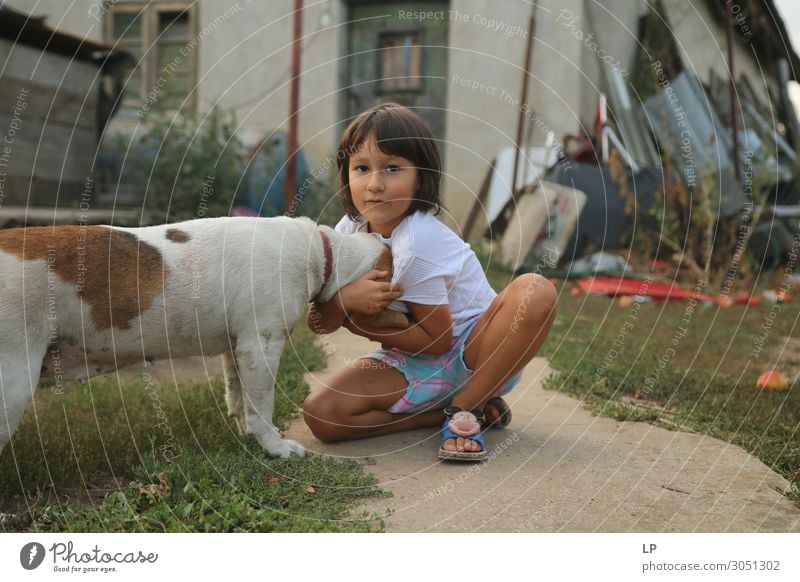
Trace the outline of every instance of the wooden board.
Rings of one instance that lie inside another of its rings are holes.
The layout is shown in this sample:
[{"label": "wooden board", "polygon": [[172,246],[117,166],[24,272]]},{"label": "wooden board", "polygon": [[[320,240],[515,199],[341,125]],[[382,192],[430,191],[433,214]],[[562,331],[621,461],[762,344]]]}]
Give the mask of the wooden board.
[{"label": "wooden board", "polygon": [[[23,119],[36,119],[42,121],[46,119],[51,123],[59,123],[71,126],[75,125],[93,129],[97,123],[97,107],[98,95],[96,90],[92,87],[91,92],[72,93],[62,89],[49,87],[23,80],[3,76],[0,80],[0,114],[10,118],[13,114],[17,98],[23,89],[27,89],[26,102],[26,107],[19,110]],[[4,133],[8,125],[0,125],[0,132]]]},{"label": "wooden board", "polygon": [[96,65],[81,61],[71,60],[67,57],[52,53],[43,52],[38,49],[19,44],[15,45],[9,41],[0,38],[0,63],[4,63],[3,72],[3,77],[19,79],[68,93],[77,94],[96,93],[95,86],[100,80],[100,70]]}]

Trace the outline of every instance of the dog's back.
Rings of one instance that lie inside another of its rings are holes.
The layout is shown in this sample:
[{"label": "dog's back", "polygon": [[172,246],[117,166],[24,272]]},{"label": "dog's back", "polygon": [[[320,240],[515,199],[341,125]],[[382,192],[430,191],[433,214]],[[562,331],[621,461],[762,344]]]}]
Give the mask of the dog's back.
[{"label": "dog's back", "polygon": [[[350,235],[346,244],[340,234],[331,232],[322,238],[314,222],[308,219],[239,217],[194,220],[170,225],[136,228],[89,226],[38,227],[0,231],[0,451],[14,432],[41,375],[60,382],[86,378],[145,360],[192,355],[225,354],[229,407],[241,423],[271,453],[283,456],[303,448],[281,439],[270,422],[272,385],[285,338],[303,313],[311,296],[324,288],[327,296],[373,267],[384,247],[370,235]],[[248,389],[263,399],[259,409],[246,414],[240,398],[234,406],[237,381],[231,363],[235,355],[238,372],[248,375]],[[324,251],[323,239],[331,238],[336,249]],[[325,287],[323,273],[332,270],[332,285]],[[335,255],[341,264],[332,267],[325,262]]]},{"label": "dog's back", "polygon": [[37,227],[0,231],[0,343],[4,352],[26,349],[33,355],[48,350],[42,373],[53,378],[56,366],[64,380],[85,378],[144,359],[195,354],[217,354],[230,349],[230,332],[247,324],[249,319],[269,317],[264,326],[296,321],[307,300],[310,226],[304,221],[287,219],[220,218],[141,228],[90,226]]}]

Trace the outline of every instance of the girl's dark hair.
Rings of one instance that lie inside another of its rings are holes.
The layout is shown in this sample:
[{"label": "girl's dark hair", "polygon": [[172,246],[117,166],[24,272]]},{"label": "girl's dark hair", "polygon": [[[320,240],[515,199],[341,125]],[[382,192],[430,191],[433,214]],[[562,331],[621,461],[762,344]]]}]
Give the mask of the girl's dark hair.
[{"label": "girl's dark hair", "polygon": [[349,182],[349,159],[373,135],[379,149],[385,154],[402,157],[412,162],[418,171],[419,187],[408,211],[409,215],[419,210],[433,212],[435,216],[441,212],[440,190],[441,160],[432,131],[421,117],[410,109],[395,103],[385,103],[374,107],[360,114],[352,121],[343,134],[338,146],[337,160],[339,191],[342,204],[348,216],[353,219],[357,219],[359,214],[353,202]]}]

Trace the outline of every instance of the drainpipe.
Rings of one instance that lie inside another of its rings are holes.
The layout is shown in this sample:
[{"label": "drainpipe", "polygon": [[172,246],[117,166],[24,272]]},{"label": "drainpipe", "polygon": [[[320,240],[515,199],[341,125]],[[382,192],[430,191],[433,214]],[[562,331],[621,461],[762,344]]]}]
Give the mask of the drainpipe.
[{"label": "drainpipe", "polygon": [[525,123],[525,115],[528,110],[527,103],[528,80],[529,76],[535,30],[537,5],[534,3],[532,7],[528,28],[528,34],[525,59],[522,80],[522,88],[516,135],[516,147],[512,181],[511,198],[516,201],[517,191],[517,176],[523,137],[523,130]]},{"label": "drainpipe", "polygon": [[734,170],[737,181],[739,181],[741,176],[740,169],[738,134],[738,110],[736,96],[734,60],[733,31],[733,21],[730,8],[726,8],[726,33],[729,71],[730,105],[730,124],[732,129],[733,143],[733,158]]},{"label": "drainpipe", "polygon": [[296,161],[298,121],[301,44],[303,7],[303,0],[294,0],[293,38],[291,61],[290,104],[287,146],[286,152],[287,160],[284,200],[284,213],[288,215],[294,215],[294,202],[296,191]]}]

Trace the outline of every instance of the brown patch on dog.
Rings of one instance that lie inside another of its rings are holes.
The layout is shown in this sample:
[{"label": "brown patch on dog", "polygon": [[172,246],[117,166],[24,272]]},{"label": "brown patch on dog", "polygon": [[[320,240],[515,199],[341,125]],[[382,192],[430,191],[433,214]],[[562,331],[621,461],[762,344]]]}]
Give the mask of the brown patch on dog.
[{"label": "brown patch on dog", "polygon": [[133,320],[151,306],[155,298],[163,292],[164,281],[168,271],[161,254],[156,248],[138,239],[134,234],[103,226],[62,226],[58,227],[34,227],[0,230],[0,249],[25,261],[46,260],[49,267],[62,281],[76,285],[76,294],[92,307],[92,321],[97,329],[119,328],[130,329]]},{"label": "brown patch on dog", "polygon": [[166,232],[166,238],[171,241],[178,243],[187,243],[190,239],[190,235],[186,232],[180,229],[176,228],[169,228]]},{"label": "brown patch on dog", "polygon": [[390,247],[384,245],[384,249],[376,262],[374,268],[377,270],[388,272],[388,276],[376,280],[383,282],[391,282],[393,270],[393,258]]}]

